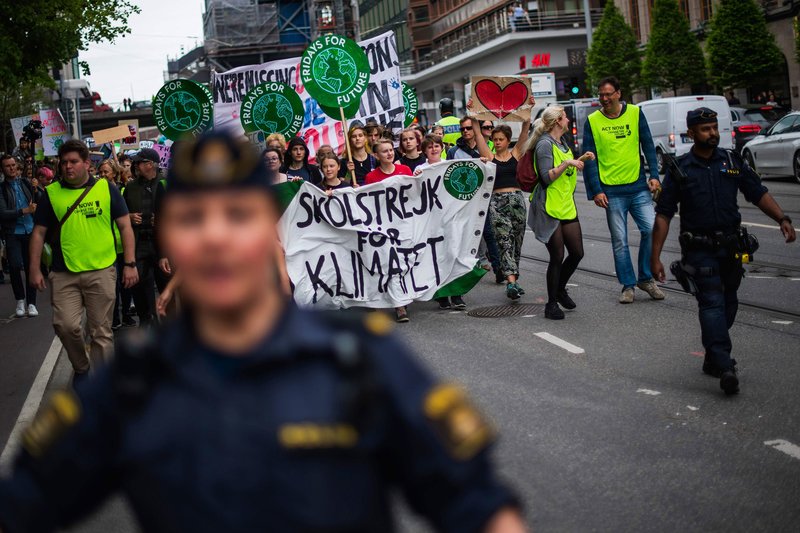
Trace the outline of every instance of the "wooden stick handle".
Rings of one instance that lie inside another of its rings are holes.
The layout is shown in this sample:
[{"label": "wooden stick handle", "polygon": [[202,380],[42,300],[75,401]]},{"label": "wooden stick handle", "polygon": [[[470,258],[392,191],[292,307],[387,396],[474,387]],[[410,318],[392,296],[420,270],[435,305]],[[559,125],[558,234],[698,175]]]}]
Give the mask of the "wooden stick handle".
[{"label": "wooden stick handle", "polygon": [[[349,140],[349,134],[347,130],[347,121],[345,115],[344,108],[340,106],[340,114],[343,130],[343,134],[345,138],[345,141],[348,159],[349,163],[353,161],[351,148]],[[354,172],[350,173],[349,169],[348,171],[351,176],[351,183],[354,187],[357,186],[357,182],[356,177]]]}]

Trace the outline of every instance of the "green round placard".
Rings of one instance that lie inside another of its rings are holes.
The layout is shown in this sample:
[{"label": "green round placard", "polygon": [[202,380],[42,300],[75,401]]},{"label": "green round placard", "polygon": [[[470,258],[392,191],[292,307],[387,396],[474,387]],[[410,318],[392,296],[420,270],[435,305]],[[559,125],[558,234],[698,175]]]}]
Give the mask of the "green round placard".
[{"label": "green round placard", "polygon": [[343,36],[328,34],[320,37],[311,43],[304,52],[301,59],[301,81],[310,94],[322,106],[333,108],[348,108],[360,100],[367,87],[370,76],[370,67],[366,54],[356,42]]},{"label": "green round placard", "polygon": [[402,89],[405,113],[404,127],[409,127],[413,122],[418,112],[418,99],[415,90],[405,82],[402,82]]},{"label": "green round placard", "polygon": [[241,104],[240,111],[241,122],[245,132],[250,133],[261,131],[267,134],[280,133],[289,138],[296,136],[302,127],[305,119],[305,112],[302,100],[292,88],[285,84],[278,82],[266,82],[253,87],[245,96]]},{"label": "green round placard", "polygon": [[213,125],[213,105],[210,91],[199,84],[189,80],[177,79],[165,83],[157,93],[153,101],[153,115],[156,125],[161,133],[171,140],[178,140],[199,135]]}]

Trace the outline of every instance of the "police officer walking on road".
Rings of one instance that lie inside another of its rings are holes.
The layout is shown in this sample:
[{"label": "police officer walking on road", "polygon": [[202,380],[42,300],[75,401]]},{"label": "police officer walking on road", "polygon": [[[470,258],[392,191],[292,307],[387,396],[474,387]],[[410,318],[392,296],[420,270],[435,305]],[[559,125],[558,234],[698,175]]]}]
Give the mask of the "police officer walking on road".
[{"label": "police officer walking on road", "polygon": [[454,114],[454,103],[452,99],[448,98],[442,98],[439,103],[441,119],[435,123],[443,128],[443,141],[447,148],[453,147],[461,136],[460,121]]},{"label": "police officer walking on road", "polygon": [[437,383],[389,332],[392,323],[382,314],[328,316],[298,309],[284,296],[276,270],[278,208],[261,160],[251,149],[222,134],[211,134],[177,149],[159,215],[158,238],[181,276],[182,315],[161,330],[132,330],[141,340],[121,345],[110,365],[71,394],[56,394],[23,435],[23,449],[10,480],[0,482],[0,527],[4,532],[49,531],[73,523],[97,508],[112,491],[124,490],[145,531],[242,532],[342,531],[379,532],[393,531],[389,491],[401,487],[412,508],[443,532],[524,532],[517,500],[495,477],[487,456],[493,432],[459,388]]},{"label": "police officer walking on road", "polygon": [[703,106],[687,114],[688,135],[694,142],[692,150],[669,166],[657,206],[653,240],[652,271],[662,284],[667,276],[659,257],[669,230],[670,221],[680,207],[680,240],[682,260],[671,265],[673,272],[687,291],[695,295],[698,302],[702,340],[706,353],[702,372],[720,379],[720,386],[727,395],[736,394],[739,390],[735,359],[731,358],[732,345],[729,332],[735,320],[738,306],[737,292],[744,273],[743,263],[748,262],[757,248],[757,240],[742,227],[736,194],[741,191],[746,199],[778,223],[787,243],[795,241],[795,231],[789,218],[762,184],[759,177],[736,152],[718,148],[720,137],[716,112]]}]

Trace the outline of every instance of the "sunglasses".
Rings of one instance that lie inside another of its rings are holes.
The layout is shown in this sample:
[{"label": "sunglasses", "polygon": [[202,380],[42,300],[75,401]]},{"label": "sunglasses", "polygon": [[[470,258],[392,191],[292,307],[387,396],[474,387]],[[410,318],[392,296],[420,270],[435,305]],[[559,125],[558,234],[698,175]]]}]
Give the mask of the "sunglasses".
[{"label": "sunglasses", "polygon": [[460,130],[462,132],[468,131],[472,131],[473,129],[473,127],[472,126],[468,126],[466,127],[461,127]]},{"label": "sunglasses", "polygon": [[493,126],[491,125],[484,125],[480,128],[484,130],[489,130],[493,129]]}]

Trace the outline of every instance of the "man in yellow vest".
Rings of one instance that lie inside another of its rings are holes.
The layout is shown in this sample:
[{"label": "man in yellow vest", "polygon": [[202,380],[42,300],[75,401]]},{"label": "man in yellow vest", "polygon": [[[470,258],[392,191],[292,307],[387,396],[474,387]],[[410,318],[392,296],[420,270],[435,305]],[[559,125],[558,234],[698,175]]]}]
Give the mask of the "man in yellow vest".
[{"label": "man in yellow vest", "polygon": [[[64,347],[75,372],[74,382],[87,377],[90,365],[98,365],[113,354],[112,315],[116,290],[116,250],[114,224],[119,228],[124,254],[123,286],[129,288],[138,281],[134,250],[134,240],[127,208],[117,188],[110,187],[107,180],[90,178],[88,172],[90,166],[89,151],[83,141],[69,140],[59,148],[60,181],[49,184],[38,206],[34,220],[35,224],[30,245],[30,281],[38,289],[43,291],[47,287],[40,268],[42,251],[46,233],[51,229],[53,254],[52,272],[50,276],[54,328]],[[87,333],[91,339],[88,358],[82,325],[82,314],[85,309]]]},{"label": "man in yellow vest", "polygon": [[[645,291],[654,300],[664,300],[664,294],[656,284],[651,271],[652,233],[655,217],[652,194],[660,188],[655,146],[645,117],[638,107],[621,101],[620,84],[616,78],[610,77],[601,80],[598,84],[598,94],[602,108],[589,116],[585,124],[583,150],[596,153],[596,160],[585,162],[584,178],[588,199],[605,210],[611,236],[616,275],[622,286],[619,302],[625,304],[633,303],[635,286]],[[638,262],[638,278],[634,270],[629,249],[627,227],[628,213],[633,218],[641,234]],[[640,145],[648,164],[650,179],[646,179],[640,156]]]}]

